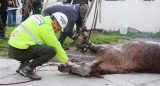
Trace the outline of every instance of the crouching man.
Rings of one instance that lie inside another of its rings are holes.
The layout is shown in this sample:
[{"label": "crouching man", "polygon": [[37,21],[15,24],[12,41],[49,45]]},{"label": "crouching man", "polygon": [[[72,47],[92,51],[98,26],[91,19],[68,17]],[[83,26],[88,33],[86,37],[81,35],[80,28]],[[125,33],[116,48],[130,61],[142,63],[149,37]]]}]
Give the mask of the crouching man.
[{"label": "crouching man", "polygon": [[12,32],[11,37],[8,43],[9,45],[9,51],[8,53],[9,57],[17,60],[21,62],[20,66],[16,72],[19,73],[20,73],[28,77],[33,80],[41,80],[41,77],[35,74],[35,73],[33,70],[38,66],[40,66],[48,61],[55,56],[57,57],[60,62],[64,63],[69,66],[71,66],[74,64],[70,62],[68,62],[68,58],[64,50],[61,45],[58,41],[55,35],[55,33],[60,32],[58,31],[63,31],[63,28],[65,28],[68,22],[68,19],[66,15],[60,12],[57,12],[49,16],[44,17],[40,15],[34,15],[30,17],[19,25],[16,29]]}]

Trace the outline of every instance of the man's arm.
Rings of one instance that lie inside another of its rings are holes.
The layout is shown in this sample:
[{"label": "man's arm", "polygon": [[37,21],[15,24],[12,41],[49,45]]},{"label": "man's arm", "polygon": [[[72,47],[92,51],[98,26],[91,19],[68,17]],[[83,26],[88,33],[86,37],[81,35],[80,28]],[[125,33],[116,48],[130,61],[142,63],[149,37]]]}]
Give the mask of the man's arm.
[{"label": "man's arm", "polygon": [[55,47],[57,51],[56,56],[59,61],[63,63],[67,63],[69,59],[66,54],[66,53],[57,39],[54,32],[53,28],[50,26],[44,25],[41,29],[40,27],[39,33],[41,36],[41,37],[48,46],[50,46]]},{"label": "man's arm", "polygon": [[[50,29],[47,29],[43,28],[43,30],[41,27],[40,33],[42,38],[48,46],[50,46],[55,47],[57,51],[56,56],[59,61],[66,64],[68,66],[72,66],[75,64],[71,62],[70,62],[68,57],[66,53],[57,39],[55,35],[54,31],[52,27],[51,26]],[[46,27],[50,28],[48,26],[45,27],[48,28]]]},{"label": "man's arm", "polygon": [[[73,30],[70,30],[70,31],[64,32],[67,36],[70,37],[71,39],[78,41],[78,42],[83,42],[83,38],[81,38],[79,37],[77,38],[77,35],[73,32]],[[77,39],[76,39],[77,38]]]},{"label": "man's arm", "polygon": [[52,14],[48,11],[47,10],[46,8],[44,11],[43,9],[42,15],[45,16],[50,16]]},{"label": "man's arm", "polygon": [[52,7],[45,8],[43,11],[44,16],[51,16],[53,12],[54,14],[58,8],[59,10],[59,6],[50,6]]}]

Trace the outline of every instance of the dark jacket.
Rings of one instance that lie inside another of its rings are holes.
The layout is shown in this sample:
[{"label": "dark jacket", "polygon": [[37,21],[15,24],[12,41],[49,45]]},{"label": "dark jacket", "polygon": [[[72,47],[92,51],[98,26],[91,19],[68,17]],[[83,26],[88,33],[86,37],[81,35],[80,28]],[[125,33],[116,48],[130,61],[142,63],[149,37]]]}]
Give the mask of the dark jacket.
[{"label": "dark jacket", "polygon": [[[88,0],[67,0],[67,3],[71,3],[71,1],[73,1],[72,4],[80,4],[80,5],[84,4],[88,4]],[[92,0],[89,1],[91,2]]]},{"label": "dark jacket", "polygon": [[17,1],[18,7],[16,4],[16,0],[8,0],[13,2],[12,3],[11,5],[8,5],[8,7],[12,7],[17,8],[19,7],[19,3],[18,0]]},{"label": "dark jacket", "polygon": [[10,0],[0,0],[0,2],[8,2]]},{"label": "dark jacket", "polygon": [[53,12],[54,13],[57,12],[61,12],[65,14],[66,15],[68,19],[68,23],[66,27],[64,29],[64,33],[71,38],[74,36],[74,31],[73,33],[74,25],[77,21],[79,16],[79,7],[81,6],[77,5],[67,6],[58,5],[54,5],[56,6],[52,6],[45,9],[44,10],[43,12],[45,16],[51,16]]},{"label": "dark jacket", "polygon": [[42,0],[34,0],[34,3],[36,4],[40,4],[44,1]]}]

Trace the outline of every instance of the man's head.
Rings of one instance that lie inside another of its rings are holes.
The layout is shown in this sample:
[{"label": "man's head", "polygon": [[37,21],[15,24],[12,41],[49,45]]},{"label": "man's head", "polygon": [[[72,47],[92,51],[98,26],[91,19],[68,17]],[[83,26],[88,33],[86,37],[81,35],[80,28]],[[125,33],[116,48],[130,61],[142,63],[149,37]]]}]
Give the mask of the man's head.
[{"label": "man's head", "polygon": [[52,21],[53,20],[52,26],[53,26],[55,32],[59,32],[61,30],[63,33],[63,30],[66,26],[68,22],[68,19],[66,15],[60,12],[55,12],[57,13],[53,13],[51,16]]},{"label": "man's head", "polygon": [[80,7],[80,16],[83,20],[85,16],[89,7],[88,6],[87,4],[82,4]]}]

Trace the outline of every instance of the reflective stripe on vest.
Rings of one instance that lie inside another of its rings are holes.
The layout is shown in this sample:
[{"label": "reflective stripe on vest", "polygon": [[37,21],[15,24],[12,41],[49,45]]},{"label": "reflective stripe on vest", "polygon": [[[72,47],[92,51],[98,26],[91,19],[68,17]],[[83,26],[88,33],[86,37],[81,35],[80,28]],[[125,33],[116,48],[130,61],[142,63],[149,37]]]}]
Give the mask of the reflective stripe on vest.
[{"label": "reflective stripe on vest", "polygon": [[37,44],[41,45],[40,41],[36,38],[34,34],[25,26],[22,24],[18,25],[23,28],[31,37],[35,40]]}]

